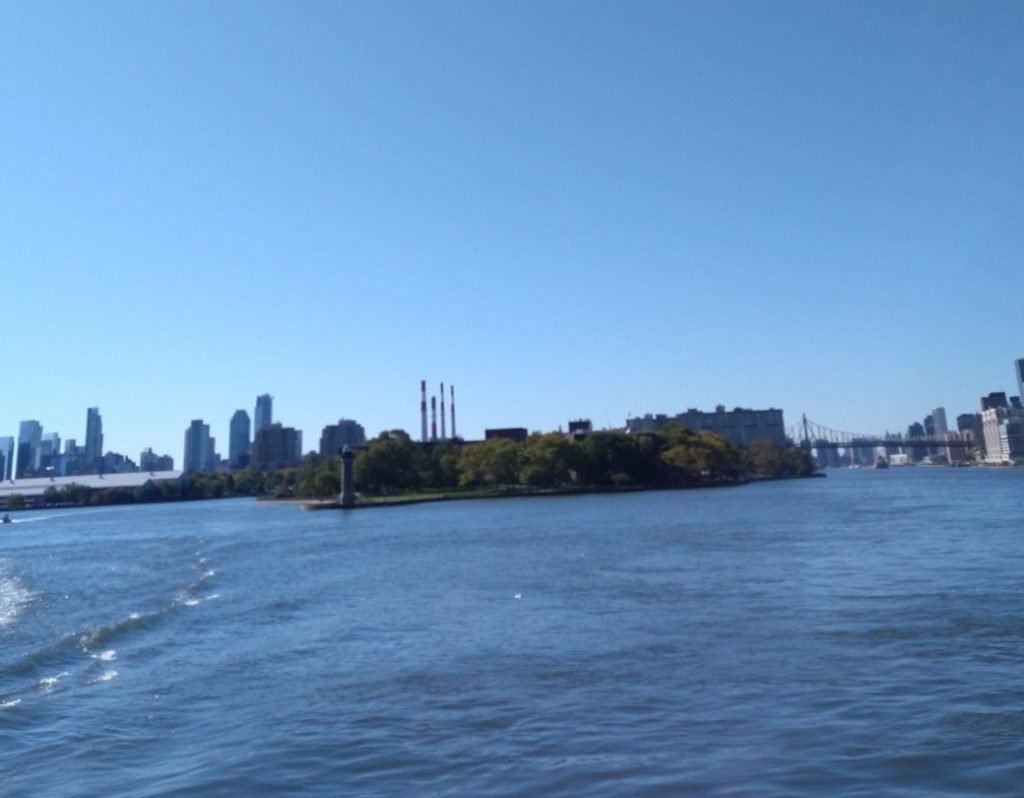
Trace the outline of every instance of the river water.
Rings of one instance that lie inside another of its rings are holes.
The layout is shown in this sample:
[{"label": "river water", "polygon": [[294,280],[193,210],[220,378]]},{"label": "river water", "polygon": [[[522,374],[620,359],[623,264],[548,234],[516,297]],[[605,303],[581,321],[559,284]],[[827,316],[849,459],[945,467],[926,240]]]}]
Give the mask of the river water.
[{"label": "river water", "polygon": [[461,502],[348,512],[307,512],[245,500],[23,513],[0,531],[0,793],[6,796],[623,796],[1018,795],[1024,780],[1024,470],[908,469],[837,472],[826,478],[711,490]]}]

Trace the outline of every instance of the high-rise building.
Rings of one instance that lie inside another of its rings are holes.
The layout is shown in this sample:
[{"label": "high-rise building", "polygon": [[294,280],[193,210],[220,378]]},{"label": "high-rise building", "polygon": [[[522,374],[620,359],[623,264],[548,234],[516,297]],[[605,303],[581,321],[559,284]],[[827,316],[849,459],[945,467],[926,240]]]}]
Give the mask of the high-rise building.
[{"label": "high-rise building", "polygon": [[99,471],[103,474],[109,474],[132,473],[140,470],[136,464],[124,455],[116,452],[106,452],[102,459],[102,465]]},{"label": "high-rise building", "polygon": [[1018,385],[1018,395],[1024,399],[1024,358],[1020,358],[1015,361],[1015,367]]},{"label": "high-rise building", "polygon": [[934,434],[940,437],[945,436],[948,432],[948,427],[947,423],[946,412],[944,408],[940,407],[933,410],[931,416],[934,428]]},{"label": "high-rise building", "polygon": [[981,397],[981,407],[982,411],[999,408],[1009,408],[1006,392],[993,392],[985,397]]},{"label": "high-rise building", "polygon": [[97,469],[101,467],[103,448],[102,419],[97,406],[87,409],[87,417],[85,442],[84,465],[87,470]]},{"label": "high-rise building", "polygon": [[38,458],[42,435],[42,425],[36,420],[27,420],[20,423],[19,428],[16,473],[16,478],[34,474],[38,464]]},{"label": "high-rise building", "polygon": [[200,419],[192,421],[185,433],[184,462],[183,469],[187,472],[203,471],[208,470],[211,462],[214,458],[214,445],[209,433],[209,426]]},{"label": "high-rise building", "polygon": [[239,409],[233,415],[230,422],[229,443],[229,464],[231,468],[242,468],[248,465],[251,449],[251,425],[249,416],[245,410]]},{"label": "high-rise building", "polygon": [[320,456],[332,456],[341,452],[346,445],[352,448],[362,447],[366,445],[365,429],[355,421],[341,418],[337,424],[324,426],[320,441]]},{"label": "high-rise building", "polygon": [[37,467],[37,469],[40,474],[56,472],[62,474],[63,470],[60,465],[60,437],[58,433],[44,433],[41,438]]},{"label": "high-rise building", "polygon": [[61,471],[63,475],[75,475],[80,474],[86,471],[85,465],[84,448],[77,445],[76,439],[67,439],[64,443],[64,452],[61,458],[61,463],[62,467]]},{"label": "high-rise building", "polygon": [[0,437],[0,479],[7,480],[11,480],[13,476],[14,458],[14,438],[10,436],[6,437]]},{"label": "high-rise building", "polygon": [[975,413],[967,413],[957,416],[957,426],[958,432],[965,436],[969,436],[982,457],[984,456],[984,439],[982,419],[981,414]]},{"label": "high-rise building", "polygon": [[1015,463],[1024,462],[1024,410],[1007,407],[993,407],[982,411],[983,429],[986,451],[985,458],[988,463]]},{"label": "high-rise building", "polygon": [[255,468],[281,468],[296,465],[301,462],[302,442],[302,433],[294,428],[284,427],[279,423],[274,423],[257,431],[254,437],[251,454],[251,465]]},{"label": "high-rise building", "polygon": [[[908,426],[906,437],[911,440],[925,437],[926,431],[924,426],[919,422],[914,422]],[[914,462],[918,462],[924,459],[925,453],[922,449],[915,447],[910,449],[910,457]]]},{"label": "high-rise building", "polygon": [[273,415],[272,408],[273,398],[268,394],[257,396],[254,417],[253,435],[273,423]]},{"label": "high-rise building", "polygon": [[156,455],[151,448],[146,448],[141,452],[139,460],[139,470],[147,472],[170,471],[174,470],[174,463],[173,458],[167,455]]},{"label": "high-rise building", "polygon": [[695,432],[708,431],[746,448],[756,439],[766,439],[778,446],[786,446],[786,438],[783,411],[778,409],[756,410],[739,408],[729,411],[722,405],[718,405],[713,413],[692,409],[671,417],[661,414],[626,419],[627,430],[632,433],[653,432],[668,424],[678,424]]}]

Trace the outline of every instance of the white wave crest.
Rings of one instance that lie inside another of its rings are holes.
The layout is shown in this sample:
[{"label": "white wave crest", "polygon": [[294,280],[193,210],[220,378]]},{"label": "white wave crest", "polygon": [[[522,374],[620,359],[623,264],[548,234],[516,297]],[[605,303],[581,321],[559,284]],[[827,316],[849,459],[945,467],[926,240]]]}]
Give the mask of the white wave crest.
[{"label": "white wave crest", "polygon": [[115,660],[117,656],[117,653],[115,649],[109,649],[101,652],[92,654],[93,659],[105,662],[110,662]]},{"label": "white wave crest", "polygon": [[0,561],[0,630],[13,623],[23,607],[31,601],[33,594],[22,585],[19,578],[9,574],[6,561]]},{"label": "white wave crest", "polygon": [[117,670],[107,670],[94,680],[92,683],[100,683],[109,682],[117,678],[119,674]]},{"label": "white wave crest", "polygon": [[16,699],[4,700],[0,701],[0,709],[10,708],[19,705],[23,699],[17,698]]},{"label": "white wave crest", "polygon": [[55,676],[43,678],[38,682],[37,686],[44,690],[51,690],[64,678],[69,675],[66,671]]}]

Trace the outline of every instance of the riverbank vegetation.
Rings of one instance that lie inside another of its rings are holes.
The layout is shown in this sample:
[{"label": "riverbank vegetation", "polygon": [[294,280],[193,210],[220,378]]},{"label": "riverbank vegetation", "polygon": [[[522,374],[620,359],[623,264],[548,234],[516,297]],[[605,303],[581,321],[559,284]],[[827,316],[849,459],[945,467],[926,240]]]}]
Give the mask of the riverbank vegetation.
[{"label": "riverbank vegetation", "polygon": [[[376,497],[416,494],[512,495],[527,492],[565,492],[608,489],[679,488],[736,484],[755,479],[808,476],[815,470],[808,452],[795,447],[780,448],[763,439],[744,450],[714,434],[670,426],[656,433],[595,432],[576,440],[557,433],[535,434],[520,442],[500,438],[474,443],[443,441],[425,445],[415,442],[402,429],[382,433],[357,455],[354,462],[355,488],[363,496]],[[116,488],[96,492],[75,484],[48,490],[43,499],[48,506],[69,506],[140,503],[253,496],[305,499],[331,499],[340,493],[340,458],[311,456],[300,467],[271,471],[246,470],[227,473],[194,473],[176,481],[150,482],[139,488]]]},{"label": "riverbank vegetation", "polygon": [[[424,447],[399,430],[381,434],[355,459],[355,483],[357,491],[370,496],[464,491],[469,492],[526,489],[553,491],[628,488],[678,488],[734,484],[755,479],[809,476],[815,468],[807,451],[794,447],[780,448],[765,440],[755,441],[749,449],[743,449],[710,432],[695,433],[680,426],[669,426],[657,433],[636,435],[619,432],[596,432],[577,440],[555,433],[533,435],[521,442],[501,438],[470,444],[447,441]],[[334,457],[317,463],[308,462],[297,486],[298,495],[316,498],[335,495],[337,491],[317,491],[317,486],[330,487],[330,476],[340,473]]]}]

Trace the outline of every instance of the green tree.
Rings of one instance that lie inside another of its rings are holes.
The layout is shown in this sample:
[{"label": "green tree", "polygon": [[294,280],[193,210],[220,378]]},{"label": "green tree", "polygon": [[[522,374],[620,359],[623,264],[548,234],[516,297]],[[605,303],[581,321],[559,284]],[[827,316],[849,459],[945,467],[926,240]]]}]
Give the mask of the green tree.
[{"label": "green tree", "polygon": [[815,466],[810,451],[799,447],[790,446],[782,451],[782,467],[785,473],[795,476],[808,476],[815,471]]},{"label": "green tree", "polygon": [[340,492],[340,457],[328,457],[312,456],[306,460],[297,472],[296,495],[321,499],[337,496]]},{"label": "green tree", "polygon": [[705,481],[708,471],[707,451],[694,443],[678,443],[664,449],[661,453],[660,458],[665,468],[664,478],[667,483],[672,485],[683,486],[695,485]]},{"label": "green tree", "polygon": [[182,484],[175,480],[161,480],[158,484],[163,501],[172,501],[181,498],[182,494]]},{"label": "green tree", "polygon": [[153,480],[149,480],[135,490],[135,497],[137,501],[144,502],[153,502],[162,500],[163,494],[159,486]]},{"label": "green tree", "polygon": [[513,485],[518,483],[522,454],[520,445],[510,439],[496,438],[482,442],[463,445],[458,455],[457,467],[459,475],[459,485],[466,487]]},{"label": "green tree", "polygon": [[789,446],[782,448],[767,440],[760,439],[752,442],[748,454],[751,474],[761,477],[794,476],[806,476],[814,472],[814,464],[808,451],[794,446]]},{"label": "green tree", "polygon": [[523,462],[520,472],[520,479],[524,484],[535,487],[552,488],[564,486],[575,483],[577,474],[576,467],[579,458],[577,444],[560,433],[532,434],[523,445]]},{"label": "green tree", "polygon": [[579,483],[587,485],[609,485],[654,484],[658,477],[657,447],[655,442],[650,436],[628,434],[620,432],[597,432],[587,436],[577,444],[576,459]]},{"label": "green tree", "polygon": [[257,496],[265,493],[265,474],[262,470],[246,469],[248,470],[234,472],[233,477],[235,495],[244,496]]},{"label": "green tree", "polygon": [[118,487],[101,490],[94,493],[90,499],[90,504],[102,505],[121,504],[133,503],[135,496],[133,490],[129,488]]},{"label": "green tree", "polygon": [[422,476],[424,486],[439,488],[452,488],[460,485],[460,472],[459,468],[460,450],[464,448],[462,444],[454,441],[443,441],[434,444],[423,458],[424,472]]},{"label": "green tree", "polygon": [[708,432],[702,432],[697,436],[700,443],[707,450],[707,461],[710,480],[715,482],[726,481],[735,481],[741,479],[746,473],[745,457],[743,452],[738,446],[715,434]]},{"label": "green tree", "polygon": [[745,456],[739,447],[710,432],[693,433],[677,427],[664,437],[665,446],[661,453],[661,460],[666,469],[665,476],[667,483],[682,486],[728,482],[741,479],[746,472]]},{"label": "green tree", "polygon": [[748,455],[751,472],[756,476],[767,477],[779,475],[782,463],[782,452],[775,444],[766,439],[756,439],[751,444],[748,451]]},{"label": "green tree", "polygon": [[23,495],[19,493],[13,493],[8,495],[6,505],[8,509],[19,509],[24,508],[26,503]]},{"label": "green tree", "polygon": [[361,490],[372,493],[386,493],[398,490],[413,490],[421,487],[423,483],[424,456],[419,446],[413,442],[407,433],[400,429],[383,433],[371,442],[368,447],[357,455],[355,462],[355,484]]}]

